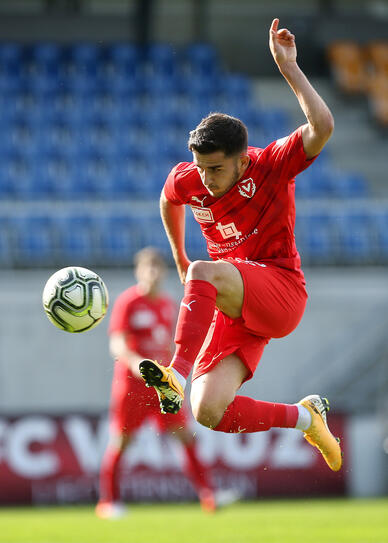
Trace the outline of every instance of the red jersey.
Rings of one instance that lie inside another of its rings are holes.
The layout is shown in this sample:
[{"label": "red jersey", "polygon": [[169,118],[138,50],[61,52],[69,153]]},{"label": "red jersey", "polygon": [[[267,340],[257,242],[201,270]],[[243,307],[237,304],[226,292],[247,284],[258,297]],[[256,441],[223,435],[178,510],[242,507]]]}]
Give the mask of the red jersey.
[{"label": "red jersey", "polygon": [[242,178],[225,194],[219,198],[212,197],[202,183],[200,176],[193,162],[180,163],[173,168],[166,181],[164,191],[166,198],[173,204],[189,204],[206,240],[209,255],[213,259],[235,258],[272,263],[282,267],[298,271],[302,275],[300,268],[300,257],[295,244],[294,232],[295,218],[295,176],[309,166],[315,159],[307,160],[303,145],[301,127],[289,136],[273,142],[264,149],[253,147],[248,148],[250,163]]},{"label": "red jersey", "polygon": [[162,363],[169,363],[172,355],[172,339],[176,316],[176,303],[166,295],[160,296],[154,299],[143,295],[136,285],[122,292],[115,301],[110,318],[109,333],[120,332],[125,333],[128,348],[136,352],[145,358],[153,358]]}]

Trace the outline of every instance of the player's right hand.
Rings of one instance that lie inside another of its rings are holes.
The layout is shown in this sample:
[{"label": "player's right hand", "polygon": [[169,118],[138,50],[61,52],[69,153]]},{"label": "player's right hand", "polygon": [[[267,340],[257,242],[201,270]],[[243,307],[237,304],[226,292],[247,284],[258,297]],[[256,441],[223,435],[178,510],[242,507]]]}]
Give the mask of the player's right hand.
[{"label": "player's right hand", "polygon": [[271,52],[275,61],[279,67],[286,63],[296,61],[297,53],[295,42],[295,37],[287,28],[278,29],[279,19],[275,18],[271,25],[269,33],[269,43]]}]

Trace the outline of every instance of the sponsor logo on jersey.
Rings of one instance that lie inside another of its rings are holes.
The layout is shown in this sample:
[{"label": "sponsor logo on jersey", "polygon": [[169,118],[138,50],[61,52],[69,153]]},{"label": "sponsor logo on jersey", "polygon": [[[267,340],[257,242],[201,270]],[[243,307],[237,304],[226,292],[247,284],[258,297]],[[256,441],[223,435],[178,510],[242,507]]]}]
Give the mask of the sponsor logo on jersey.
[{"label": "sponsor logo on jersey", "polygon": [[204,202],[207,197],[208,196],[205,196],[201,199],[195,196],[192,196],[191,198],[192,200],[197,202],[200,203],[201,207],[204,207]]},{"label": "sponsor logo on jersey", "polygon": [[256,186],[252,178],[251,178],[244,180],[237,185],[240,195],[246,198],[252,198],[254,195],[256,190]]},{"label": "sponsor logo on jersey", "polygon": [[190,312],[192,311],[191,304],[195,303],[196,301],[197,300],[193,300],[187,304],[182,301],[180,305],[186,307]]},{"label": "sponsor logo on jersey", "polygon": [[191,206],[192,211],[194,215],[194,216],[198,222],[206,222],[204,223],[214,222],[213,214],[211,210],[212,209],[194,206]]},{"label": "sponsor logo on jersey", "polygon": [[240,231],[238,231],[234,222],[223,225],[219,222],[216,227],[217,230],[219,230],[223,238],[226,239],[233,237],[234,237],[238,240],[242,234]]}]

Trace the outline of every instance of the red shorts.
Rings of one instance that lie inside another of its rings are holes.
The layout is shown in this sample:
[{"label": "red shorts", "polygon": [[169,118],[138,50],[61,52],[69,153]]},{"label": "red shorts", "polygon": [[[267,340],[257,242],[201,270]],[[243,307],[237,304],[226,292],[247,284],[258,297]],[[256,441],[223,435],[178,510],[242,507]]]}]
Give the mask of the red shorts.
[{"label": "red shorts", "polygon": [[304,282],[299,273],[269,264],[262,264],[258,262],[228,259],[240,271],[244,285],[244,297],[241,317],[233,320],[221,312],[216,310],[207,336],[194,366],[193,380],[203,374],[208,372],[219,362],[227,356],[234,353],[242,360],[249,372],[246,380],[251,378],[260,360],[265,346],[271,338],[279,338],[290,334],[298,325],[303,315],[307,299],[307,293],[304,286]]},{"label": "red shorts", "polygon": [[123,435],[129,435],[136,431],[148,419],[153,419],[161,432],[169,431],[186,426],[188,422],[188,417],[186,409],[182,408],[177,414],[161,414],[158,397],[156,391],[152,388],[146,388],[143,380],[134,376],[126,366],[120,362],[116,362],[113,377],[110,410],[110,428],[112,433]]}]

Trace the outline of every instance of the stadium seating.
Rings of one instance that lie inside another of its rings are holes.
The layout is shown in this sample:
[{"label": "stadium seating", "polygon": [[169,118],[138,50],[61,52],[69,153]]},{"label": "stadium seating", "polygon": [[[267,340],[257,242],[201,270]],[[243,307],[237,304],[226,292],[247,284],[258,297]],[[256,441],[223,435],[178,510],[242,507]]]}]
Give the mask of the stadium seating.
[{"label": "stadium seating", "polygon": [[371,42],[361,45],[353,41],[334,42],[329,45],[327,52],[333,77],[339,88],[347,95],[364,94],[368,97],[369,109],[374,119],[384,128],[388,127],[388,41]]},{"label": "stadium seating", "polygon": [[[40,266],[66,263],[128,265],[135,251],[147,244],[155,244],[168,255],[168,243],[159,218],[158,199],[165,178],[175,162],[191,160],[186,144],[188,133],[209,111],[226,111],[242,118],[247,124],[252,145],[263,146],[291,132],[294,127],[283,108],[261,108],[255,99],[250,78],[243,75],[225,72],[214,48],[210,44],[199,43],[177,50],[166,44],[156,43],[144,48],[130,43],[111,43],[103,46],[93,43],[77,43],[65,46],[52,42],[36,43],[24,46],[5,42],[0,44],[0,111],[3,127],[0,137],[0,202],[6,202],[0,211],[0,264],[7,266]],[[383,211],[370,209],[363,218],[349,214],[349,204],[369,197],[368,186],[364,178],[357,173],[339,170],[333,166],[329,153],[325,150],[310,169],[298,176],[295,186],[298,202],[326,202],[326,212],[319,206],[298,213],[296,228],[297,243],[309,263],[368,262],[376,258],[388,259],[388,218]],[[198,226],[188,212],[187,233],[189,250],[194,258],[205,257],[205,245]],[[339,213],[328,212],[333,201],[346,204]]]},{"label": "stadium seating", "polygon": [[351,41],[337,41],[330,44],[328,48],[328,55],[332,70],[333,76],[340,88],[346,93],[355,94],[364,92],[367,80],[367,73],[365,63],[364,52],[361,46],[355,42]]}]

